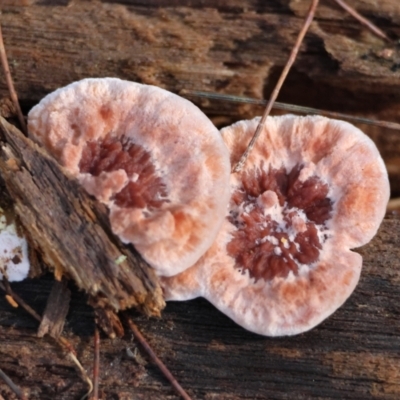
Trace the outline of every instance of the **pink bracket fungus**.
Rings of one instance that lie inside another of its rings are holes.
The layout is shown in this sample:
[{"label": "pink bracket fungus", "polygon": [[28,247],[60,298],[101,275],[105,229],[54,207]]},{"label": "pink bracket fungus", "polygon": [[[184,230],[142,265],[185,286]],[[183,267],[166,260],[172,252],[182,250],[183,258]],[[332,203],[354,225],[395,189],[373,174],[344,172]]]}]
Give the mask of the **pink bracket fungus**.
[{"label": "pink bracket fungus", "polygon": [[[214,244],[196,264],[177,276],[162,279],[166,300],[183,300],[203,296],[240,325],[251,331],[268,336],[294,335],[311,329],[339,308],[350,295],[358,282],[362,265],[362,256],[349,249],[364,245],[374,236],[384,216],[389,195],[389,184],[384,164],[374,143],[358,129],[348,123],[317,116],[301,117],[288,115],[280,117],[268,117],[266,124],[242,171],[231,174],[231,200],[224,224]],[[255,130],[259,119],[242,121],[222,130],[222,135],[231,153],[232,166],[239,160]]]},{"label": "pink bracket fungus", "polygon": [[230,169],[229,155],[219,132],[199,109],[188,101],[160,88],[112,78],[91,78],[73,83],[46,96],[28,115],[28,128],[30,137],[45,147],[72,177],[76,177],[89,193],[109,207],[112,230],[126,243],[132,243],[158,274],[168,276],[176,274],[193,265],[212,244],[221,226],[230,195],[228,186]]},{"label": "pink bracket fungus", "polygon": [[4,276],[11,282],[24,280],[28,276],[30,268],[30,264],[28,250],[28,245],[26,239],[19,234],[15,222],[15,215],[9,210],[4,210],[0,207],[0,280],[2,280]]}]

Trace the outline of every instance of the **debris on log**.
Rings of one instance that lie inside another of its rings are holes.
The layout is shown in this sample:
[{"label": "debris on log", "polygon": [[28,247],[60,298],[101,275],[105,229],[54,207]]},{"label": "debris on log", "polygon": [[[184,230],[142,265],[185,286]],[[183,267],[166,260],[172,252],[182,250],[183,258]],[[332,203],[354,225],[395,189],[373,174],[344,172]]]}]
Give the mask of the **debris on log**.
[{"label": "debris on log", "polygon": [[45,310],[37,334],[40,338],[47,334],[55,338],[59,338],[64,328],[65,320],[69,310],[70,296],[70,292],[67,286],[67,282],[64,278],[62,281],[54,281],[52,289],[48,298]]}]

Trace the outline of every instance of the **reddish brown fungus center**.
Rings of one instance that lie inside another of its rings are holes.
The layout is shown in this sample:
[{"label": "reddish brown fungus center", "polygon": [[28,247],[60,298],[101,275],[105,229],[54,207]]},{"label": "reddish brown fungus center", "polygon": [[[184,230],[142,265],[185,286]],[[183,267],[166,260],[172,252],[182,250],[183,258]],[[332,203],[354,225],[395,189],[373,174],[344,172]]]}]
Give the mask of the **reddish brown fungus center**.
[{"label": "reddish brown fungus center", "polygon": [[166,201],[167,193],[166,186],[157,174],[149,153],[141,146],[132,142],[130,139],[124,136],[119,137],[110,133],[103,140],[88,141],[83,149],[79,167],[81,173],[87,173],[97,177],[103,172],[111,172],[119,170],[125,170],[129,180],[127,184],[117,193],[112,198],[118,207],[159,208]]},{"label": "reddish brown fungus center", "polygon": [[327,197],[329,189],[328,185],[315,175],[305,179],[301,178],[302,165],[296,165],[288,174],[284,168],[278,169],[266,169],[262,166],[242,174],[241,185],[234,193],[231,200],[231,209],[229,220],[237,229],[227,247],[228,253],[235,258],[236,263],[235,267],[244,273],[247,269],[251,277],[257,279],[271,280],[275,277],[287,277],[291,270],[296,276],[302,265],[309,265],[317,261],[323,244],[329,236],[327,222],[330,218],[333,202]]}]

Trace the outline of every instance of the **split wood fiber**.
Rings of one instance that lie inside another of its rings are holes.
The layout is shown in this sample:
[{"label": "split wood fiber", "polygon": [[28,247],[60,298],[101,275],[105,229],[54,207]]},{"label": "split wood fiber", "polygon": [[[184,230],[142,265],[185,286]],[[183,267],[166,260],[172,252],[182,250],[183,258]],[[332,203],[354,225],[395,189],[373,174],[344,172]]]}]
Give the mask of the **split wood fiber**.
[{"label": "split wood fiber", "polygon": [[65,176],[60,166],[41,149],[14,127],[1,118],[0,125],[2,144],[0,155],[0,171],[10,195],[14,202],[16,212],[30,240],[30,244],[38,250],[45,263],[53,269],[57,279],[64,275],[73,279],[79,288],[85,290],[90,296],[92,305],[99,307],[110,307],[116,311],[130,307],[137,307],[148,315],[159,315],[165,303],[154,271],[143,260],[132,246],[125,246],[111,232],[106,208],[86,194],[76,181]]},{"label": "split wood fiber", "polygon": [[62,281],[55,281],[47,301],[46,307],[38,330],[38,337],[42,337],[47,334],[58,339],[62,333],[64,326],[66,317],[68,313],[71,294],[67,286],[67,282],[64,278]]}]

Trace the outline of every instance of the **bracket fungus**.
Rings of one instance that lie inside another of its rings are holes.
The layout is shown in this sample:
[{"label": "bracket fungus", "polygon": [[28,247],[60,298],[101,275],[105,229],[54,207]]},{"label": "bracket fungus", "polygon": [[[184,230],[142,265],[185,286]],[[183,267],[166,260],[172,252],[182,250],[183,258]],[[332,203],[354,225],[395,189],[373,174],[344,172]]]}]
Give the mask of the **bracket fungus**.
[{"label": "bracket fungus", "polygon": [[155,268],[158,274],[168,276],[176,274],[193,265],[212,244],[221,226],[230,195],[228,185],[230,169],[229,155],[219,132],[199,109],[188,101],[163,89],[113,78],[89,78],[71,84],[48,95],[29,112],[28,119],[28,129],[30,137],[45,147],[52,156],[95,197],[109,207],[112,230],[124,242],[133,244],[149,264]]},{"label": "bracket fungus", "polygon": [[28,277],[30,266],[28,247],[27,241],[23,236],[19,234],[15,221],[15,214],[10,210],[0,208],[0,281],[5,276],[9,282],[21,281]]},{"label": "bracket fungus", "polygon": [[[251,331],[268,336],[294,335],[313,328],[340,307],[350,295],[358,282],[362,265],[362,255],[349,250],[366,244],[374,236],[384,216],[389,195],[389,186],[386,169],[375,144],[357,128],[348,123],[317,116],[301,117],[288,115],[280,117],[268,117],[262,132],[242,171],[230,174],[231,200],[224,224],[214,244],[196,264],[177,276],[162,279],[166,300],[183,300],[203,296],[240,325]],[[259,118],[248,121],[242,121],[223,129],[221,133],[231,153],[232,166],[236,163],[246,148],[257,126]]]}]

